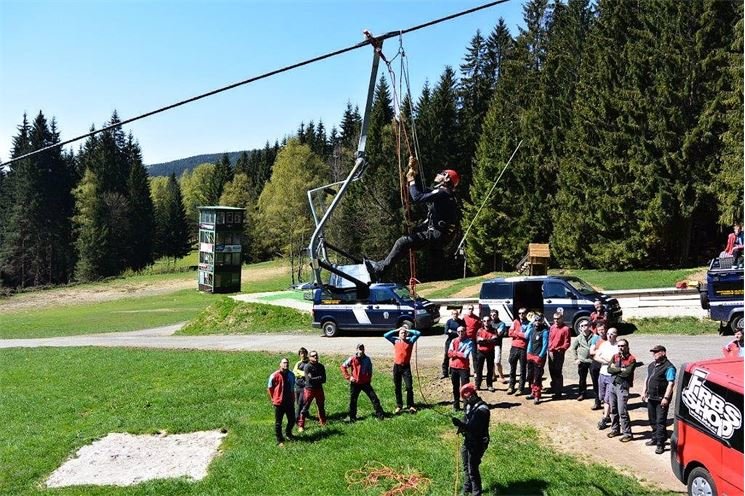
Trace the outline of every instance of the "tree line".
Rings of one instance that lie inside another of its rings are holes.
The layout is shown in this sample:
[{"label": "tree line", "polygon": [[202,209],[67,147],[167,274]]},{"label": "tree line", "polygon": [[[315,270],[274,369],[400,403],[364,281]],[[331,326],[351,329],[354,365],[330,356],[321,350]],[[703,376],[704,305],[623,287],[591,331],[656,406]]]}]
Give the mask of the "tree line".
[{"label": "tree line", "polygon": [[[742,219],[743,207],[743,34],[743,4],[703,0],[642,2],[628,0],[568,1],[529,0],[523,7],[524,27],[513,35],[501,18],[489,34],[474,33],[457,71],[447,65],[434,84],[427,82],[413,102],[404,95],[399,109],[394,109],[394,89],[383,75],[377,82],[368,132],[365,177],[353,183],[326,231],[327,240],[355,255],[379,258],[406,229],[401,194],[401,173],[397,164],[406,160],[399,122],[417,135],[425,184],[446,167],[461,172],[462,227],[473,225],[464,247],[470,273],[512,268],[531,242],[550,242],[555,261],[559,266],[628,269],[698,264],[720,251],[722,227]],[[88,139],[75,153],[53,150],[18,162],[0,174],[0,274],[3,286],[18,287],[93,279],[147,266],[157,257],[185,255],[196,234],[196,206],[220,204],[247,208],[246,259],[259,262],[282,254],[299,267],[313,227],[305,191],[346,177],[352,166],[361,124],[360,110],[348,102],[339,123],[328,132],[322,122],[302,122],[295,133],[261,149],[242,153],[234,163],[225,155],[215,163],[202,164],[178,176],[147,178],[136,139],[118,128]],[[60,140],[56,122],[39,114],[31,124],[24,118],[13,141],[13,157]],[[463,272],[463,259],[453,256],[458,239],[438,252],[417,253],[419,280],[453,277]],[[489,192],[519,141],[523,145],[490,197]],[[402,263],[394,277],[404,280],[410,275]],[[414,207],[413,218],[424,217],[422,207]],[[115,112],[109,124],[119,122]]]}]

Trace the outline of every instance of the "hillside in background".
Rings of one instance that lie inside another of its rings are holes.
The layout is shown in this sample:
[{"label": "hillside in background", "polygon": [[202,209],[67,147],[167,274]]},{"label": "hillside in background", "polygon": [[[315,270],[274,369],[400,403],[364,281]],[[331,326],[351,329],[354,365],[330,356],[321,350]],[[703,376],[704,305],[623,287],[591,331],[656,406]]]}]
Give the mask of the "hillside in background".
[{"label": "hillside in background", "polygon": [[[190,170],[199,165],[205,163],[215,163],[222,157],[223,153],[214,153],[212,154],[203,154],[167,162],[154,164],[146,166],[150,176],[168,176],[174,172],[178,178],[185,170]],[[234,165],[242,151],[227,152],[231,163]],[[248,151],[249,154],[253,152]]]}]

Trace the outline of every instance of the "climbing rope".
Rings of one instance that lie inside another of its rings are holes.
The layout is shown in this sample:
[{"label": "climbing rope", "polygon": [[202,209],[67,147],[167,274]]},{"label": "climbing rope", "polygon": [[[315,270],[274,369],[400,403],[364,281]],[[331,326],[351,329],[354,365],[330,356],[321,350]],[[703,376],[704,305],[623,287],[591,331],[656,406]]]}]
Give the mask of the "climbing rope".
[{"label": "climbing rope", "polygon": [[382,496],[400,496],[406,494],[426,494],[428,489],[431,484],[431,480],[415,470],[411,470],[407,467],[406,473],[400,472],[379,462],[369,462],[361,469],[353,469],[346,472],[345,479],[350,489],[354,486],[360,486],[364,489],[367,489],[378,486],[386,480],[392,481],[396,485],[382,493]]}]

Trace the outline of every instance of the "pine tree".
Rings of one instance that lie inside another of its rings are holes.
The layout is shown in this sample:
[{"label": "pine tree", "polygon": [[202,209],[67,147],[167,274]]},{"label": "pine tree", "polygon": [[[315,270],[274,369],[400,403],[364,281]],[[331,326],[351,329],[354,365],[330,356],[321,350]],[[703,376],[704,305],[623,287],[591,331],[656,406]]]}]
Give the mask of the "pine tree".
[{"label": "pine tree", "polygon": [[493,90],[498,80],[502,73],[504,62],[512,56],[511,52],[513,48],[514,41],[504,20],[501,16],[499,20],[486,42],[486,63],[485,71],[490,83],[490,88]]},{"label": "pine tree", "polygon": [[360,117],[358,108],[353,108],[351,102],[348,101],[340,125],[340,135],[342,146],[351,149],[356,149],[357,143],[359,136],[361,124],[361,117]]},{"label": "pine tree", "polygon": [[173,257],[174,260],[188,254],[191,248],[190,243],[190,234],[182,201],[181,191],[174,173],[168,179],[163,204],[158,206],[155,213],[156,233],[156,251],[159,256]]},{"label": "pine tree", "polygon": [[154,208],[150,193],[147,171],[143,165],[140,147],[130,132],[127,138],[127,142],[125,146],[125,154],[130,165],[130,175],[128,179],[129,218],[130,230],[127,251],[127,266],[135,270],[141,269],[153,263],[153,247],[155,236],[155,227]]}]

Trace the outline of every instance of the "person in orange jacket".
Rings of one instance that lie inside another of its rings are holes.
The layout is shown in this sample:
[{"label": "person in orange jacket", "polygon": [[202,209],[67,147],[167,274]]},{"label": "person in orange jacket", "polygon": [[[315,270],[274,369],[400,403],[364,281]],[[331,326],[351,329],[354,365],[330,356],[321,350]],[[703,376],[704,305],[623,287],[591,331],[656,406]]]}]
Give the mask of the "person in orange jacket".
[{"label": "person in orange jacket", "polygon": [[512,342],[508,361],[510,365],[509,384],[507,394],[511,395],[515,393],[517,365],[520,364],[520,382],[517,391],[518,395],[522,394],[525,388],[527,365],[527,340],[524,331],[525,327],[529,324],[526,314],[526,308],[520,308],[518,311],[518,317],[513,322],[508,332],[508,336],[512,338]]},{"label": "person in orange jacket", "polygon": [[356,354],[350,357],[341,364],[340,368],[344,377],[350,384],[350,393],[349,414],[345,420],[349,422],[353,422],[357,420],[357,403],[360,392],[364,392],[371,401],[377,418],[381,420],[384,419],[384,413],[378,397],[375,392],[371,384],[373,369],[372,361],[365,353],[365,345],[360,343],[356,348]]}]

